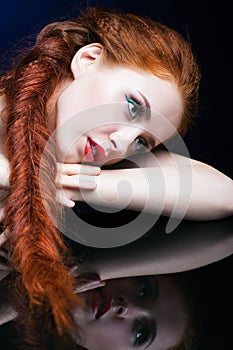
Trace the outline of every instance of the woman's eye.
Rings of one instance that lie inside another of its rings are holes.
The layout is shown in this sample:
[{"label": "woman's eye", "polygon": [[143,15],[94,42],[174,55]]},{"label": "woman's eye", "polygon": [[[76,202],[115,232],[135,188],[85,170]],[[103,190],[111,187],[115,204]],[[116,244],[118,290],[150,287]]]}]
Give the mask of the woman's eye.
[{"label": "woman's eye", "polygon": [[146,289],[144,285],[143,284],[140,288],[139,293],[139,299],[143,299],[145,297],[146,293]]},{"label": "woman's eye", "polygon": [[138,293],[139,299],[143,299],[144,298],[148,295],[150,286],[148,286],[148,282],[146,280],[142,279],[139,280]]},{"label": "woman's eye", "polygon": [[144,109],[140,102],[136,101],[135,100],[130,98],[126,95],[125,97],[127,102],[128,102],[128,109],[130,114],[133,120],[134,119],[137,117],[141,116],[141,115],[144,111]]},{"label": "woman's eye", "polygon": [[138,153],[142,153],[148,151],[148,144],[147,142],[144,138],[139,136],[139,138],[138,136],[135,140],[136,148],[136,152]]},{"label": "woman's eye", "polygon": [[143,284],[141,284],[139,288],[138,295],[139,295],[139,299],[143,299],[145,297],[146,293],[146,286]]},{"label": "woman's eye", "polygon": [[152,298],[157,298],[158,294],[158,286],[157,281],[153,278],[140,277],[138,281],[138,298],[141,299],[149,298],[154,297]]},{"label": "woman's eye", "polygon": [[148,327],[145,326],[140,320],[136,320],[136,323],[134,329],[134,344],[132,344],[136,347],[146,343],[148,339],[149,335],[149,332]]}]

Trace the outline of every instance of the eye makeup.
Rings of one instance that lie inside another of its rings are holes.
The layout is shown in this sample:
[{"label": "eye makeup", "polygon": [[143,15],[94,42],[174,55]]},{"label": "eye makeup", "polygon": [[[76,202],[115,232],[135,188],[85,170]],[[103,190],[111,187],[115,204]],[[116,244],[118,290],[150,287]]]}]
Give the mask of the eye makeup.
[{"label": "eye makeup", "polygon": [[143,103],[144,102],[139,100],[135,97],[130,97],[127,95],[125,95],[125,98],[128,104],[128,109],[130,116],[133,120],[137,118],[141,117],[146,113],[146,109]]}]

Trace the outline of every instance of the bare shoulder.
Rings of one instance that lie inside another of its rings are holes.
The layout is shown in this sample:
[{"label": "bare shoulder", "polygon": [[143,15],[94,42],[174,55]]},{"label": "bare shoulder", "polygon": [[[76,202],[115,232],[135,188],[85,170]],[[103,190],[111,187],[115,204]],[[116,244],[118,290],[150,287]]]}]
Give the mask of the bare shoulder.
[{"label": "bare shoulder", "polygon": [[6,102],[5,95],[0,95],[0,113],[2,113],[2,112],[6,106]]},{"label": "bare shoulder", "polygon": [[3,150],[3,142],[5,133],[4,118],[4,114],[3,112],[6,106],[6,100],[4,95],[0,95],[0,153],[4,153]]}]

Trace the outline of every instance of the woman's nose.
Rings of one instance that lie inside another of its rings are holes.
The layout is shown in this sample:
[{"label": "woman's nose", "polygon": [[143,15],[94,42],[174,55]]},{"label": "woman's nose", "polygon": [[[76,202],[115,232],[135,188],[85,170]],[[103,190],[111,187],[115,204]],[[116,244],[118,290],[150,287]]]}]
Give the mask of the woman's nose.
[{"label": "woman's nose", "polygon": [[142,308],[137,305],[135,305],[129,301],[124,298],[123,296],[119,296],[114,302],[113,304],[115,316],[119,318],[126,318],[139,317],[143,317],[148,316],[148,312]]},{"label": "woman's nose", "polygon": [[125,299],[124,297],[120,296],[113,302],[115,315],[118,317],[124,317],[128,311],[129,305],[127,304],[129,304]]},{"label": "woman's nose", "polygon": [[110,133],[109,137],[112,147],[113,150],[120,153],[124,153],[134,143],[135,139],[139,136],[140,132],[138,128],[134,127],[124,126],[123,127],[111,133]]}]

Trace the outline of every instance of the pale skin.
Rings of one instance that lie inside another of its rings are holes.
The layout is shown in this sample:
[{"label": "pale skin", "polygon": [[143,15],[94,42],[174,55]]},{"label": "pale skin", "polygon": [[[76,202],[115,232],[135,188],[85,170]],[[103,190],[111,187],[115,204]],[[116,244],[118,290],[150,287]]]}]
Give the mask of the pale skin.
[{"label": "pale skin", "polygon": [[[68,207],[73,207],[75,201],[84,200],[89,203],[138,210],[145,210],[152,213],[160,213],[195,220],[208,220],[221,218],[233,214],[233,180],[211,166],[180,155],[164,151],[156,151],[156,146],[173,136],[180,125],[183,106],[181,97],[174,82],[161,79],[149,73],[120,66],[108,67],[102,60],[102,54],[103,50],[100,44],[93,43],[82,48],[75,54],[71,63],[73,78],[65,83],[56,98],[54,117],[56,121],[56,138],[60,159],[57,177],[58,201]],[[8,191],[9,181],[9,165],[4,153],[3,145],[0,145],[0,190]],[[93,148],[89,148],[92,155],[89,159],[86,150],[89,138],[100,145],[103,152],[101,160],[93,157]],[[116,164],[133,155],[137,168],[129,167],[122,162],[120,168],[110,170],[102,167]],[[131,185],[131,194],[130,201],[127,191],[118,196],[117,185],[123,180]],[[1,117],[0,129],[2,140],[4,137],[4,128],[3,117]],[[5,102],[3,95],[0,100],[0,110],[4,109]],[[0,211],[0,220],[4,219],[4,206]],[[148,150],[141,155],[141,150]],[[173,212],[176,202],[178,204]]]}]

